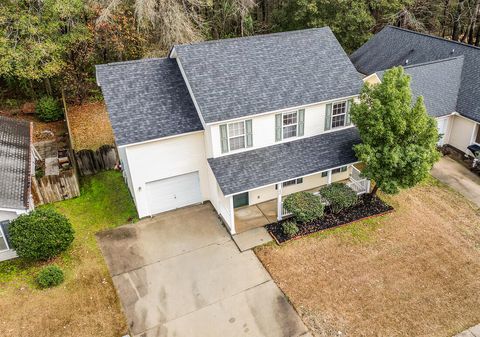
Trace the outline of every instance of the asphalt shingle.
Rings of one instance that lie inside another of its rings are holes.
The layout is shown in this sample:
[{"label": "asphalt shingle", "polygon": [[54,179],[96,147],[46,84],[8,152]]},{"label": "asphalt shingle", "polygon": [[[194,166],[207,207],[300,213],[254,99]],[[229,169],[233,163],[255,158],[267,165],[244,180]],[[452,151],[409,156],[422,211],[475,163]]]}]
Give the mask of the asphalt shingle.
[{"label": "asphalt shingle", "polygon": [[208,159],[209,164],[224,195],[229,195],[259,187],[311,174],[331,168],[349,164],[358,161],[353,149],[354,145],[360,143],[360,138],[357,129],[353,127],[346,129],[288,142],[230,155]]},{"label": "asphalt shingle", "polygon": [[328,27],[303,30],[205,42],[188,45],[177,45],[174,49],[179,59],[205,123],[210,123],[319,102],[331,99],[350,96],[358,94],[363,84],[361,77]]},{"label": "asphalt shingle", "polygon": [[[404,67],[406,73],[411,76],[411,88],[414,101],[419,96],[423,96],[428,113],[434,117],[444,116],[450,114],[456,110],[458,94],[460,89],[463,63],[463,56],[459,57],[408,66]],[[384,71],[376,73],[381,78],[383,77]]]},{"label": "asphalt shingle", "polygon": [[98,84],[100,85],[105,99],[117,145],[124,145],[176,135],[195,131],[204,130],[175,59],[161,58],[163,59],[146,59],[134,61],[114,63],[96,66]]},{"label": "asphalt shingle", "polygon": [[31,142],[30,127],[30,123],[16,119],[12,119],[0,116],[0,207],[15,209],[28,209],[30,182],[30,173],[31,169],[30,164],[30,146]]},{"label": "asphalt shingle", "polygon": [[459,56],[463,56],[464,60],[461,83],[457,101],[456,111],[466,117],[476,121],[480,123],[480,48],[473,46],[392,26],[387,26],[351,55],[351,59],[359,72],[368,75],[378,71],[388,69],[399,65],[403,66],[428,62]]}]

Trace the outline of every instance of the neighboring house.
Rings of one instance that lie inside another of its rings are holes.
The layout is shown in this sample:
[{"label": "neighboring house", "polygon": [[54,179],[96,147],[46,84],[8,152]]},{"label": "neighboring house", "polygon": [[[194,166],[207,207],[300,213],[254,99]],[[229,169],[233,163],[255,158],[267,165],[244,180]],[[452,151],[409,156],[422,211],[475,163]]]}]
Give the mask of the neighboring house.
[{"label": "neighboring house", "polygon": [[26,213],[33,208],[33,202],[30,191],[31,181],[31,176],[34,168],[31,150],[31,124],[22,120],[11,119],[0,116],[0,261],[6,260],[16,257],[15,251],[11,249],[9,241],[8,230],[9,221],[14,219],[20,215]]},{"label": "neighboring house", "polygon": [[350,123],[349,106],[358,95],[363,84],[362,77],[355,68],[329,28],[306,30],[173,46],[167,58],[123,62],[97,66],[97,82],[101,87],[108,109],[125,178],[141,218],[209,199],[232,233],[247,229],[241,224],[249,221],[239,211],[267,203],[274,206],[273,220],[283,217],[282,197],[297,191],[312,190],[331,182],[351,179],[350,185],[360,193],[368,190],[368,181],[359,178],[359,171],[352,165],[358,162],[352,147],[360,141],[356,128]]},{"label": "neighboring house", "polygon": [[424,96],[428,113],[437,119],[439,133],[443,135],[438,145],[448,144],[467,154],[467,146],[474,144],[480,144],[480,48],[462,43],[391,26],[387,26],[351,55],[351,60],[359,72],[367,76],[366,81],[374,83],[382,76],[384,70],[401,65],[410,76],[413,96]]}]

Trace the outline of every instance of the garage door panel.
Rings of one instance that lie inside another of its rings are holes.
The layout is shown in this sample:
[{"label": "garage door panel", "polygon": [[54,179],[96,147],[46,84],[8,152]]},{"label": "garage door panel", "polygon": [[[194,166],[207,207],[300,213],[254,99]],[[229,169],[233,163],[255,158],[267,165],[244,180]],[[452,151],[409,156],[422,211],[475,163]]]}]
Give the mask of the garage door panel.
[{"label": "garage door panel", "polygon": [[198,172],[194,172],[186,174],[149,182],[146,184],[149,210],[152,215],[166,211],[202,202],[202,197],[200,187],[199,175]]}]

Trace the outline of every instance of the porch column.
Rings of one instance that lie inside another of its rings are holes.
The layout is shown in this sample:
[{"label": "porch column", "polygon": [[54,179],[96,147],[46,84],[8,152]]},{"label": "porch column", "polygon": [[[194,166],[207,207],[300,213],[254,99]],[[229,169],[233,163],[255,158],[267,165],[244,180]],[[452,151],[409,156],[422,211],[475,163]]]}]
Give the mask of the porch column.
[{"label": "porch column", "polygon": [[282,220],[282,208],[283,210],[282,203],[282,183],[278,183],[280,184],[277,184],[277,219],[278,221]]},{"label": "porch column", "polygon": [[236,234],[235,219],[234,213],[233,196],[231,196],[229,197],[230,219],[230,231],[232,235]]},{"label": "porch column", "polygon": [[329,186],[332,182],[332,170],[328,170],[327,173],[327,183]]}]

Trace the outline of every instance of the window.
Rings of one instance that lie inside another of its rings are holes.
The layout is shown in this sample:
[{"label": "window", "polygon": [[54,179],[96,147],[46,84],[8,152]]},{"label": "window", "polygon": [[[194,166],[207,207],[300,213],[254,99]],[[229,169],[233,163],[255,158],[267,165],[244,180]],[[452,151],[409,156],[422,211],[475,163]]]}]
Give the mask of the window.
[{"label": "window", "polygon": [[7,243],[6,244],[6,239],[3,232],[1,226],[0,229],[0,251],[7,250],[9,249]]},{"label": "window", "polygon": [[[343,166],[339,168],[337,168],[332,170],[332,174],[336,174],[342,172],[346,172],[347,170],[347,166]],[[328,171],[325,171],[321,173],[322,178],[323,177],[327,177],[328,175]]]},{"label": "window", "polygon": [[[303,178],[297,178],[299,179],[295,179],[283,182],[282,185],[282,187],[286,187],[289,186],[303,183]],[[278,187],[279,186],[275,185],[275,189],[278,189]]]},{"label": "window", "polygon": [[297,112],[290,112],[292,113],[287,113],[283,114],[283,119],[282,123],[283,131],[283,139],[289,138],[298,136],[297,135],[297,124],[298,126],[297,119]]},{"label": "window", "polygon": [[342,102],[334,103],[332,107],[332,119],[331,124],[332,128],[341,127],[345,126],[346,118],[347,102],[346,101]]},{"label": "window", "polygon": [[252,123],[252,119],[248,120],[226,124],[220,125],[221,152],[224,153],[231,151],[237,150],[253,146]]},{"label": "window", "polygon": [[228,134],[229,146],[230,150],[235,150],[245,148],[245,122],[243,122],[245,121],[228,124]]}]

